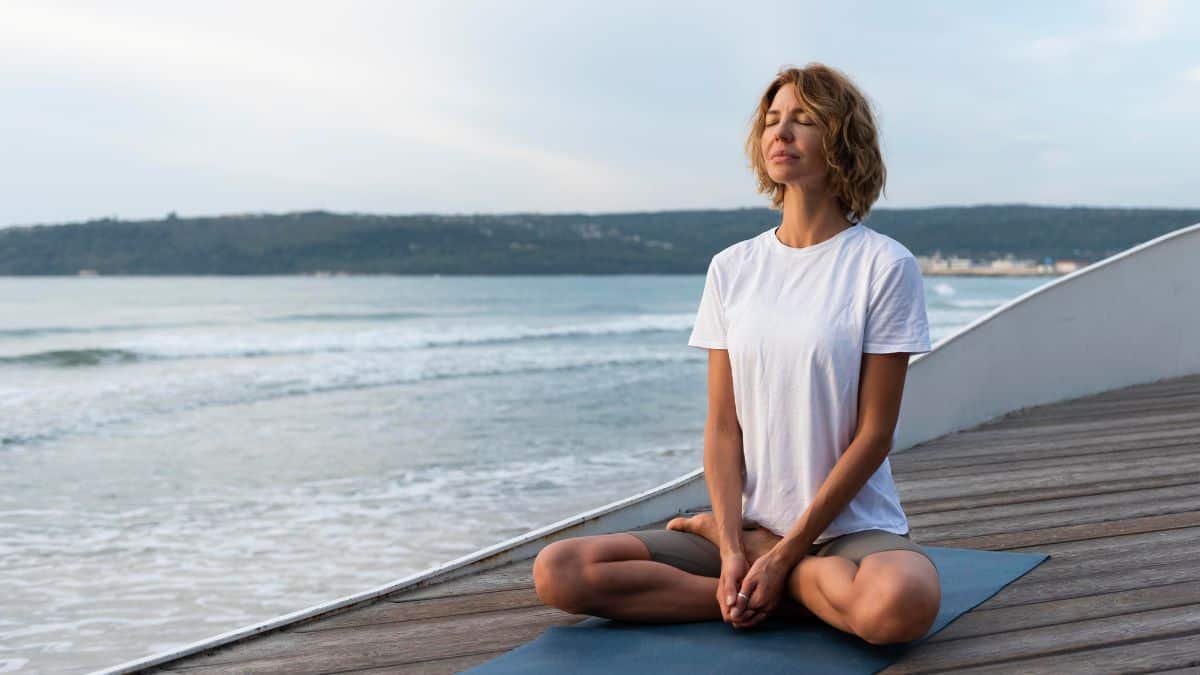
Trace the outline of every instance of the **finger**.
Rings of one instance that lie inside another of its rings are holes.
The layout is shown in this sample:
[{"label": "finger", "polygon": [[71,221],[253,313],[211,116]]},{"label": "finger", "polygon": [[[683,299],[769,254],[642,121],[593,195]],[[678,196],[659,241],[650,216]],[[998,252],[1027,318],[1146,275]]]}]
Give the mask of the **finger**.
[{"label": "finger", "polygon": [[750,628],[754,627],[767,620],[767,614],[759,613],[754,616],[754,619],[746,620],[746,628]]},{"label": "finger", "polygon": [[735,602],[730,609],[730,615],[736,618],[742,614],[746,608],[746,598],[742,595],[742,591],[739,590],[735,596]]},{"label": "finger", "polygon": [[[733,605],[727,602],[728,598],[724,592],[719,595],[723,596],[718,600],[718,605],[723,618],[726,622],[732,621],[731,612]],[[735,592],[728,593],[736,598]]]},{"label": "finger", "polygon": [[743,630],[752,628],[758,624],[762,620],[757,619],[753,620],[750,620],[738,622],[732,625],[736,628],[743,629]]},{"label": "finger", "polygon": [[757,606],[761,603],[752,603],[751,600],[758,585],[755,579],[748,579],[743,582],[740,592],[741,594],[737,596],[737,604],[739,609],[743,611],[752,605]]},{"label": "finger", "polygon": [[743,617],[748,609],[748,599],[743,595],[738,595],[736,605],[729,610],[732,617],[739,618]]},{"label": "finger", "polygon": [[740,623],[752,625],[763,619],[771,612],[771,607],[762,607],[748,606],[738,613],[737,619]]},{"label": "finger", "polygon": [[779,607],[780,603],[779,599],[775,599],[769,602],[768,602],[766,606],[759,609],[756,613],[760,618],[760,620],[764,620],[769,617],[775,615]]},{"label": "finger", "polygon": [[744,622],[748,626],[753,626],[759,624],[768,617],[770,613],[763,610],[758,610]]},{"label": "finger", "polygon": [[769,597],[766,587],[758,584],[754,593],[750,593],[751,597],[746,606],[760,608],[761,609],[773,603],[777,598]]}]

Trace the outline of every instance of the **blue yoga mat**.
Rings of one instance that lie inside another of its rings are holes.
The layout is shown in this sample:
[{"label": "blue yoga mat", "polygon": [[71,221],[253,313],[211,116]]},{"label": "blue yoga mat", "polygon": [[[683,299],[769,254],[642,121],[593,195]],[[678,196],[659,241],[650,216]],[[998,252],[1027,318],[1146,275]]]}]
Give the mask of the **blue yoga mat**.
[{"label": "blue yoga mat", "polygon": [[747,672],[757,675],[809,673],[872,674],[889,666],[905,653],[1049,558],[1048,554],[1001,552],[922,546],[935,560],[942,586],[942,600],[938,616],[926,635],[913,642],[876,646],[814,618],[799,622],[769,618],[751,629],[738,630],[720,620],[669,624],[638,624],[593,617],[567,627],[549,627],[538,638],[489,661],[462,672],[477,675],[560,673],[652,673]]}]

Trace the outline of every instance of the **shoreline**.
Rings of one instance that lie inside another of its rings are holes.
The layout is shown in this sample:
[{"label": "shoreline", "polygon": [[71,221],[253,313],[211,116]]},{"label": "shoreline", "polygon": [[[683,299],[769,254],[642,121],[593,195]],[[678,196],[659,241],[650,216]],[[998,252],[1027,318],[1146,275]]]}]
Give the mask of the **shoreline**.
[{"label": "shoreline", "polygon": [[922,276],[975,276],[998,277],[1019,277],[1040,276],[1053,277],[1062,276],[1068,273],[1051,270],[1001,270],[979,269],[953,270],[939,269],[921,269]]}]

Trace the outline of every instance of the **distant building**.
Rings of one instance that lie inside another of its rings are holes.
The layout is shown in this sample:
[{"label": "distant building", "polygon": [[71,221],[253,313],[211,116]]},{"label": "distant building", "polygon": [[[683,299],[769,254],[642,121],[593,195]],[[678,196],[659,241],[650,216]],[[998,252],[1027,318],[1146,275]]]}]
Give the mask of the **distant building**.
[{"label": "distant building", "polygon": [[939,251],[931,256],[916,256],[923,274],[934,275],[1014,276],[1054,275],[1063,273],[1059,267],[1051,263],[1052,259],[1047,257],[1040,263],[1031,259],[1016,259],[1011,254],[1001,259],[977,262],[969,258],[955,257],[942,257]]}]

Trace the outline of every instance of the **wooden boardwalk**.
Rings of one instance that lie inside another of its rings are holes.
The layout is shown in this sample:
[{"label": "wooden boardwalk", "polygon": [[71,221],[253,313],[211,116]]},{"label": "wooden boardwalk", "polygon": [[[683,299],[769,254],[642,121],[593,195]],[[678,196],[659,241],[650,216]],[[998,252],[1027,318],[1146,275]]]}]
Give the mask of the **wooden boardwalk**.
[{"label": "wooden boardwalk", "polygon": [[[1200,672],[1200,434],[1200,376],[1188,376],[1019,411],[967,430],[937,438],[891,456],[893,471],[916,542],[937,546],[1050,553],[1052,558],[961,617],[884,672],[888,675],[937,672],[994,673]],[[531,584],[531,559],[471,576],[389,596],[377,602],[178,660],[146,672],[225,673],[453,673],[490,659],[534,638],[548,627],[585,619],[540,604]]]}]

